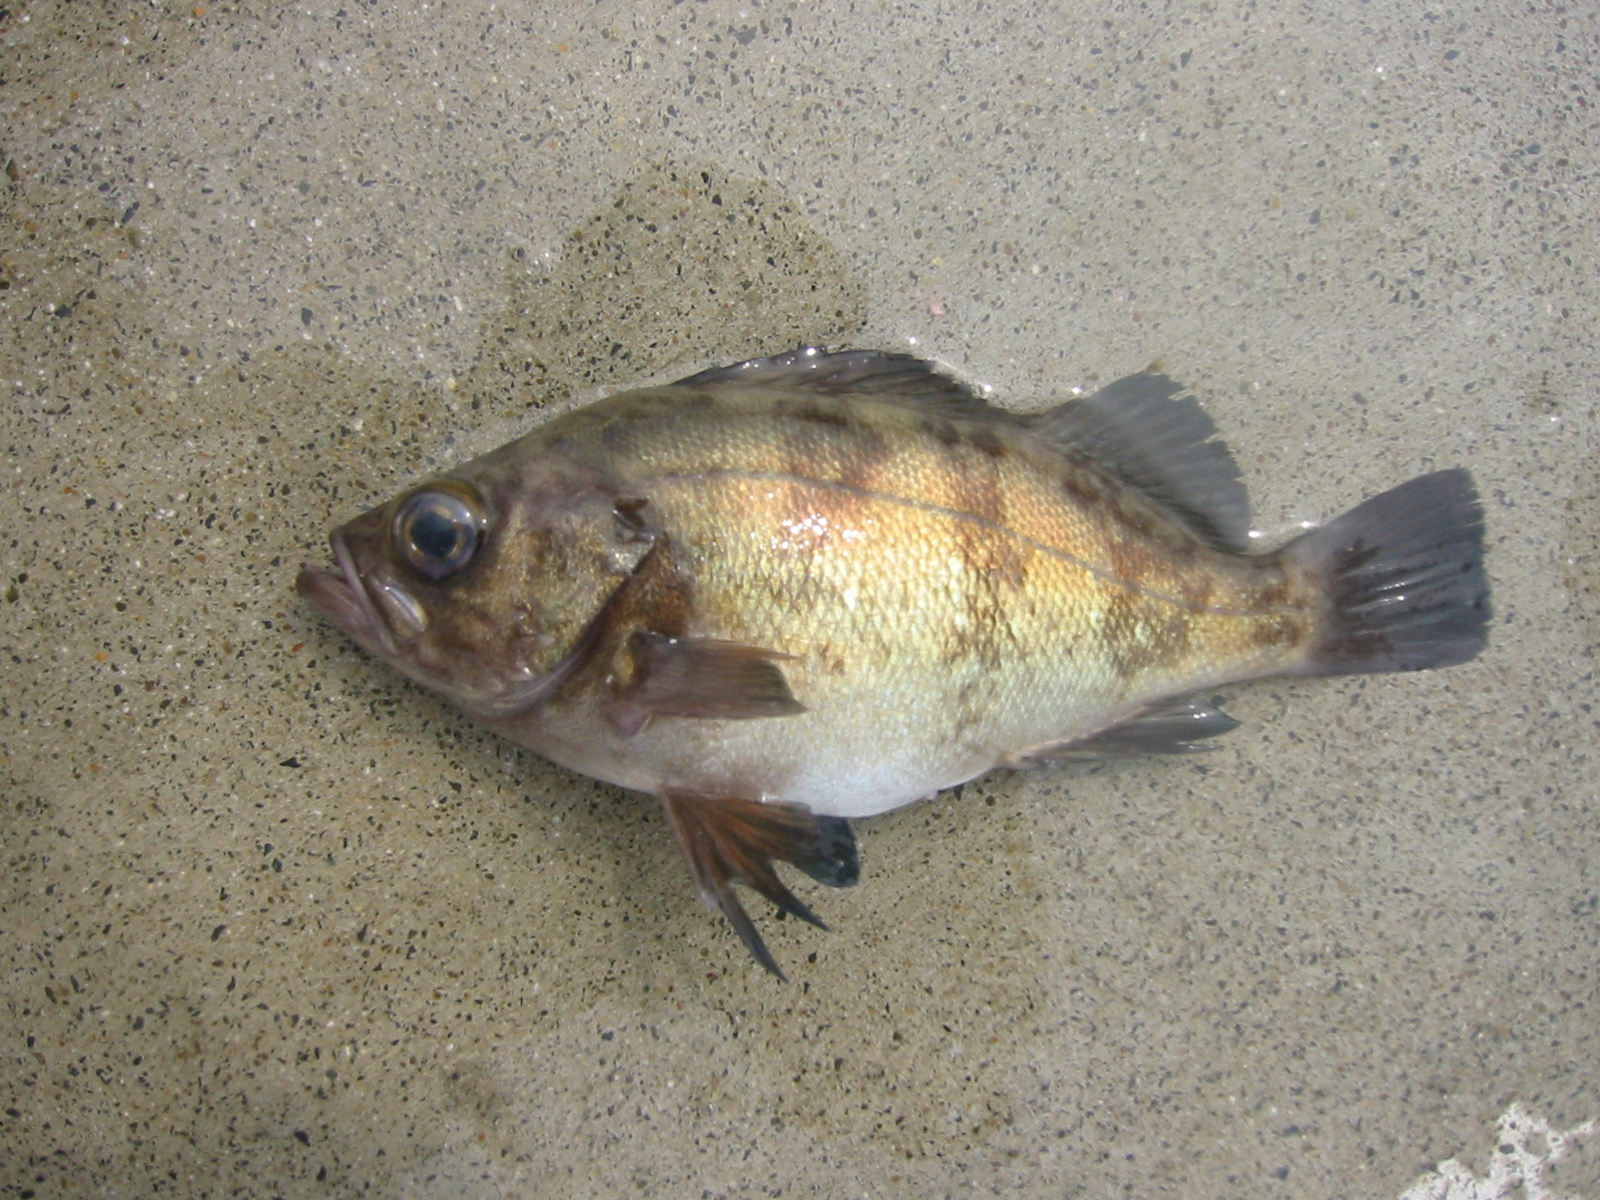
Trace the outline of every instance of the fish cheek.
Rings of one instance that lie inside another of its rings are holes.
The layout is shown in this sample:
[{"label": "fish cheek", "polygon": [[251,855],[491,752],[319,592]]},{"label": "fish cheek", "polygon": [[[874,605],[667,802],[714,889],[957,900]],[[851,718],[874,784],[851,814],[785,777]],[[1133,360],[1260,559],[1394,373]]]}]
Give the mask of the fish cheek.
[{"label": "fish cheek", "polygon": [[497,621],[493,612],[485,610],[461,592],[430,588],[425,592],[419,589],[419,598],[428,613],[427,629],[402,656],[411,663],[407,673],[426,685],[463,699],[494,691],[509,664],[501,651],[505,640],[505,623]]},{"label": "fish cheek", "polygon": [[479,607],[498,615],[505,638],[505,652],[529,668],[550,666],[567,651],[648,548],[648,543],[619,547],[609,506],[604,513],[593,515],[566,514],[564,519],[535,526],[533,519],[522,519],[514,533],[497,541],[491,561],[484,564],[485,584]]},{"label": "fish cheek", "polygon": [[[483,543],[478,561],[458,577],[428,586],[431,652],[440,670],[457,673],[463,687],[487,686],[491,689],[551,669],[604,599],[579,571],[573,569],[579,560],[568,540],[549,536],[549,531],[530,529],[524,513],[503,510],[501,526]],[[586,575],[590,582],[599,572],[591,569]]]}]

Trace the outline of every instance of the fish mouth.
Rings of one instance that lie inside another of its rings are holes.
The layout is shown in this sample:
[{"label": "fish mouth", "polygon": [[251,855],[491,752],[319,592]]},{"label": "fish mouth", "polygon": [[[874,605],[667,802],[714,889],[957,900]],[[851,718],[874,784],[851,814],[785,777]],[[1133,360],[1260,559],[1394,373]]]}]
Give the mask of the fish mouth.
[{"label": "fish mouth", "polygon": [[369,651],[391,660],[398,654],[399,648],[387,622],[383,618],[357,567],[353,556],[343,536],[336,530],[330,537],[330,544],[337,567],[335,571],[318,564],[304,563],[296,581],[296,591],[312,603],[331,621]]},{"label": "fish mouth", "polygon": [[617,601],[614,594],[574,646],[547,671],[512,680],[481,681],[481,688],[462,678],[440,679],[429,672],[412,652],[429,623],[427,614],[404,587],[384,577],[381,567],[371,579],[361,573],[345,538],[337,530],[329,536],[335,567],[305,562],[296,579],[296,591],[362,647],[384,659],[420,683],[447,691],[459,705],[482,720],[510,719],[540,705],[562,687],[595,654],[607,626],[605,620]]}]

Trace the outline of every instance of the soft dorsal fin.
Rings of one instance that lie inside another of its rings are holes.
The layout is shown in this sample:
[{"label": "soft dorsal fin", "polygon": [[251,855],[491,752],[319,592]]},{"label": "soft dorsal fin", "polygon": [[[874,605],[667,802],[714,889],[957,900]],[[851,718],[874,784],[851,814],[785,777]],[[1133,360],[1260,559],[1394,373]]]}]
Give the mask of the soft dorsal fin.
[{"label": "soft dorsal fin", "polygon": [[784,388],[832,396],[857,395],[902,401],[957,419],[1015,419],[1003,410],[991,406],[962,383],[939,371],[936,365],[909,355],[875,350],[825,351],[816,347],[802,347],[784,354],[710,369],[679,381],[677,385],[700,386],[730,384]]},{"label": "soft dorsal fin", "polygon": [[1113,382],[1088,397],[1074,399],[1025,421],[1035,434],[1061,448],[1084,455],[1157,502],[1207,543],[1234,552],[1249,548],[1250,511],[1247,492],[1234,459],[1224,443],[1213,439],[1217,427],[1183,386],[1162,375],[1140,373]]}]

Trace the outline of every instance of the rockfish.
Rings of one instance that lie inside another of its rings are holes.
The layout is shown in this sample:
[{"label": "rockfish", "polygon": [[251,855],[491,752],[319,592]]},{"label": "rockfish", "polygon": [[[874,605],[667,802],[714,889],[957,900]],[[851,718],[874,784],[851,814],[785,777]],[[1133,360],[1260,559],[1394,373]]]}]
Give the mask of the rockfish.
[{"label": "rockfish", "polygon": [[889,811],[994,770],[1196,749],[1237,723],[1196,695],[1252,678],[1419,670],[1468,662],[1484,648],[1490,612],[1480,506],[1468,472],[1455,468],[1416,478],[1267,553],[1249,553],[1249,503],[1235,463],[1196,401],[1165,376],[1139,373],[1035,416],[994,407],[929,364],[897,353],[806,349],[609,397],[557,417],[510,444],[410,489],[332,533],[333,570],[307,564],[298,590],[359,644],[511,741],[594,778],[658,796],[703,900],[726,915],[757,962],[782,975],[733,889],[742,882],[801,920],[823,924],[776,876],[776,859],[834,887],[856,883],[860,869],[849,820]]}]

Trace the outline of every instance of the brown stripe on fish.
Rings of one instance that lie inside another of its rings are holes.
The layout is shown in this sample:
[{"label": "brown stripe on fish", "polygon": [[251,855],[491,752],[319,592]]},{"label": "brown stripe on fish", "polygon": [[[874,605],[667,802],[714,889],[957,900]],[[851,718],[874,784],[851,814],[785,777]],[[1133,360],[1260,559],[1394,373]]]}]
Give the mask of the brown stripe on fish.
[{"label": "brown stripe on fish", "polygon": [[968,657],[990,670],[999,667],[1007,655],[1016,655],[1019,643],[1012,625],[1012,611],[1026,585],[1029,552],[1013,534],[1004,467],[1011,452],[991,428],[966,423],[958,427],[961,436],[952,443],[942,443],[937,456],[942,459],[951,492],[951,507],[975,519],[954,521],[953,530],[959,573],[953,583],[958,591],[961,620],[953,622],[945,653],[949,662]]},{"label": "brown stripe on fish", "polygon": [[837,404],[827,405],[814,397],[805,400],[789,403],[781,403],[775,406],[774,413],[798,421],[825,425],[843,429],[850,428],[852,423],[849,417],[838,408]]},{"label": "brown stripe on fish", "polygon": [[671,388],[639,394],[641,415],[660,416],[676,419],[703,416],[715,416],[729,411],[724,399],[714,391]]},{"label": "brown stripe on fish", "polygon": [[1109,596],[1105,603],[1101,628],[1101,643],[1116,677],[1130,684],[1147,673],[1169,673],[1191,655],[1195,615],[1178,605],[1132,591],[1119,591]]},{"label": "brown stripe on fish", "polygon": [[1219,581],[1215,575],[1208,571],[1195,571],[1184,573],[1176,577],[1180,584],[1179,597],[1189,613],[1197,615],[1209,612],[1218,602],[1217,594]]},{"label": "brown stripe on fish", "polygon": [[891,466],[896,456],[895,443],[880,429],[871,425],[857,424],[852,426],[849,438],[839,438],[838,480],[846,486],[864,492],[872,492],[880,489],[886,469]]},{"label": "brown stripe on fish", "polygon": [[964,752],[971,752],[979,748],[978,740],[992,719],[1000,677],[991,671],[967,676],[943,705],[947,713],[948,729],[946,736],[948,743]]},{"label": "brown stripe on fish", "polygon": [[979,425],[969,425],[965,427],[966,443],[991,459],[1005,457],[1009,452],[1006,446],[991,427]]},{"label": "brown stripe on fish", "polygon": [[962,429],[954,422],[938,415],[924,415],[917,427],[919,431],[946,446],[955,446],[962,441]]},{"label": "brown stripe on fish", "polygon": [[1248,637],[1251,644],[1258,648],[1287,650],[1309,644],[1314,636],[1314,623],[1303,614],[1278,613],[1250,623]]},{"label": "brown stripe on fish", "polygon": [[1202,544],[1199,538],[1175,517],[1156,506],[1142,494],[1108,475],[1090,463],[1080,461],[1069,464],[1059,477],[1062,489],[1086,510],[1103,514],[1108,528],[1125,530],[1142,539],[1155,542],[1184,562],[1190,561]]},{"label": "brown stripe on fish", "polygon": [[1259,563],[1262,580],[1250,598],[1251,605],[1262,610],[1291,606],[1294,592],[1294,580],[1279,566],[1275,556],[1268,556]]},{"label": "brown stripe on fish", "polygon": [[[998,456],[977,450],[970,437],[965,437],[957,444],[937,452],[950,490],[950,507],[977,518],[995,530],[1008,530],[1008,500]],[[979,546],[989,543],[988,530],[980,531]],[[973,522],[962,522],[963,532],[973,529]]]},{"label": "brown stripe on fish", "polygon": [[1121,536],[1114,536],[1108,539],[1105,546],[1110,570],[1115,581],[1132,591],[1141,591],[1145,588],[1147,574],[1151,568],[1161,566],[1149,552],[1148,544],[1136,538]]},{"label": "brown stripe on fish", "polygon": [[1098,471],[1077,463],[1069,463],[1059,475],[1059,483],[1065,493],[1079,504],[1090,509],[1098,509],[1108,504],[1116,490],[1111,481]]},{"label": "brown stripe on fish", "polygon": [[651,434],[663,419],[679,425],[687,421],[715,419],[723,410],[722,402],[712,393],[690,390],[662,389],[626,394],[601,402],[591,410],[578,410],[573,436],[581,441],[593,436],[591,422],[599,422],[598,441],[607,451],[625,455]]},{"label": "brown stripe on fish", "polygon": [[852,419],[850,412],[834,399],[809,397],[778,405],[773,413],[781,419],[780,459],[786,471],[799,479],[841,484],[864,491],[876,490],[883,468],[894,457],[894,448],[882,430],[872,423]]},{"label": "brown stripe on fish", "polygon": [[967,422],[957,422],[935,413],[917,413],[916,431],[929,437],[947,447],[971,446],[990,458],[1000,458],[1012,452],[992,426]]},{"label": "brown stripe on fish", "polygon": [[1006,584],[1004,571],[988,567],[979,556],[981,552],[970,544],[971,524],[962,523],[959,547],[960,574],[955,573],[955,563],[950,564],[953,577],[950,582],[952,609],[943,640],[941,656],[946,665],[975,661],[989,671],[1000,668],[1009,653],[1013,658],[1020,655],[1022,647],[1012,624],[1011,610],[1018,597],[1018,590]]}]

